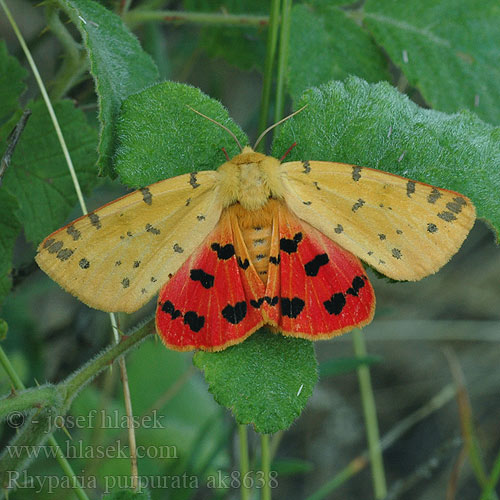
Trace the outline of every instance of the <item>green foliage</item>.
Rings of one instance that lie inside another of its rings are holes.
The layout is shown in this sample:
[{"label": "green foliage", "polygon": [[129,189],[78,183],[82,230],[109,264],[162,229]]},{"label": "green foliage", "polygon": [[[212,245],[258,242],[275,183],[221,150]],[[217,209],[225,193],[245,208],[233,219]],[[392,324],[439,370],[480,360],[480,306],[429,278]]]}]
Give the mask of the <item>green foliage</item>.
[{"label": "green foliage", "polygon": [[65,10],[80,31],[84,40],[90,60],[91,73],[95,80],[100,109],[99,117],[101,124],[101,130],[99,146],[99,166],[101,174],[114,175],[112,159],[116,145],[116,134],[115,129],[117,117],[122,101],[128,96],[154,83],[158,78],[158,71],[150,56],[144,52],[135,36],[128,30],[119,17],[92,0],[58,0],[59,5]]},{"label": "green foliage", "polygon": [[[25,234],[28,240],[37,243],[55,229],[64,223],[68,214],[74,207],[77,199],[70,173],[44,102],[38,101],[29,104],[32,114],[13,155],[11,164],[5,175],[3,188],[16,197],[19,208],[15,210],[16,216],[23,225]],[[55,111],[64,134],[83,191],[87,193],[96,184],[95,153],[97,139],[95,130],[88,125],[84,114],[69,101],[60,101],[54,104]]]},{"label": "green foliage", "polygon": [[172,82],[164,82],[132,96],[124,102],[118,128],[120,143],[116,157],[116,169],[125,184],[136,187],[143,186],[172,176],[194,171],[214,169],[225,162],[223,147],[231,157],[240,152],[234,140],[226,131],[188,108],[189,106],[228,127],[238,138],[243,147],[247,142],[247,138],[241,130],[229,117],[227,110],[217,101],[208,97],[196,88]]},{"label": "green foliage", "polygon": [[209,388],[217,402],[231,410],[237,422],[241,424],[252,424],[259,433],[271,433],[287,429],[300,414],[311,394],[318,377],[317,366],[312,343],[306,340],[287,337],[271,333],[264,329],[254,334],[243,343],[217,353],[197,352],[194,357],[194,364],[204,371]]},{"label": "green foliage", "polygon": [[128,490],[121,490],[107,494],[102,497],[102,500],[150,500],[151,498],[149,491],[145,490],[139,492],[135,492]]},{"label": "green foliage", "polygon": [[[19,107],[18,100],[21,95],[24,91],[26,87],[24,80],[27,74],[25,70],[14,57],[8,55],[4,40],[0,40],[0,124],[11,117],[12,115]],[[0,149],[5,138],[0,128]]]},{"label": "green foliage", "polygon": [[319,366],[319,371],[320,377],[335,376],[356,371],[360,366],[376,364],[381,362],[382,358],[378,356],[365,356],[363,357],[337,358],[322,362]]},{"label": "green foliage", "polygon": [[8,331],[8,324],[4,319],[0,318],[0,342],[6,339]]},{"label": "green foliage", "polygon": [[[222,58],[241,69],[247,71],[262,67],[265,56],[266,29],[257,29],[252,27],[246,28],[244,22],[239,26],[222,27],[218,26],[205,27],[201,30],[200,39],[198,44],[211,58]],[[268,15],[269,0],[228,0],[223,3],[223,10],[229,14],[258,15]],[[202,12],[221,12],[221,3],[207,0],[183,0],[184,8],[189,11]]]},{"label": "green foliage", "polygon": [[375,44],[369,35],[353,20],[349,17],[347,12],[331,5],[331,2],[318,6],[303,4],[294,5],[292,12],[290,46],[289,50],[288,81],[289,90],[294,100],[298,100],[305,89],[312,86],[317,86],[332,80],[342,80],[350,74],[354,74],[370,82],[374,82],[391,79],[387,63],[381,51]]},{"label": "green foliage", "polygon": [[500,173],[498,169],[500,158],[500,129],[483,122],[470,112],[449,115],[438,111],[423,109],[386,83],[370,84],[352,76],[343,83],[335,82],[305,92],[297,107],[308,104],[307,108],[281,127],[273,145],[273,155],[280,157],[295,140],[298,144],[286,159],[290,161],[304,159],[337,161],[376,168],[445,188],[459,191],[470,197],[476,206],[478,216],[487,219],[498,234],[500,227],[500,201],[497,194],[500,190]]},{"label": "green foliage", "polygon": [[372,33],[377,43],[385,49],[393,61],[403,72],[410,83],[419,89],[426,101],[433,107],[446,112],[455,112],[465,108],[475,111],[481,118],[495,124],[500,123],[500,52],[498,48],[500,37],[500,6],[497,0],[444,0],[437,2],[433,0],[367,0],[364,9],[364,23]]}]

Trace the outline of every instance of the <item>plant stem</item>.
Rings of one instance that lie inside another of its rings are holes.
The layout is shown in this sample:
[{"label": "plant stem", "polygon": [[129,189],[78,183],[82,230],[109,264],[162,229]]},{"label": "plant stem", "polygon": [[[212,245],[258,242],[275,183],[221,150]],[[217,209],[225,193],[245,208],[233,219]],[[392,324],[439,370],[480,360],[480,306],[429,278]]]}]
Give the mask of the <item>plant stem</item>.
[{"label": "plant stem", "polygon": [[129,26],[133,27],[139,24],[150,21],[161,21],[166,23],[183,24],[191,24],[215,26],[249,27],[258,28],[267,26],[269,19],[267,16],[226,14],[224,13],[169,11],[170,10],[145,10],[135,9],[124,14],[123,19]]},{"label": "plant stem", "polygon": [[269,434],[261,434],[261,464],[263,476],[263,482],[261,498],[263,500],[271,500],[270,475],[270,470],[271,462],[269,442]]},{"label": "plant stem", "polygon": [[[271,0],[269,24],[266,47],[266,54],[264,66],[262,95],[258,130],[258,136],[266,129],[268,116],[269,116],[269,109],[271,92],[273,75],[273,68],[276,51],[280,18],[280,0]],[[260,150],[262,150],[264,146],[262,143]]]},{"label": "plant stem", "polygon": [[241,500],[250,500],[250,495],[251,489],[247,487],[247,484],[244,478],[248,477],[249,467],[248,445],[247,430],[246,425],[239,424],[238,427],[240,458],[241,497]]},{"label": "plant stem", "polygon": [[291,13],[292,0],[284,0],[282,6],[280,42],[277,72],[276,99],[275,108],[275,122],[278,122],[282,118],[284,113],[286,73],[288,61],[288,52],[290,31]]},{"label": "plant stem", "polygon": [[497,484],[500,478],[500,450],[495,460],[490,476],[487,480],[481,495],[480,500],[491,500],[495,498],[494,491]]},{"label": "plant stem", "polygon": [[[387,494],[387,491],[382,453],[379,437],[379,433],[375,402],[371,382],[369,366],[362,365],[357,369],[363,408],[372,473],[373,484],[375,496],[376,500],[384,498]],[[353,338],[354,350],[357,357],[366,357],[367,353],[363,335],[360,329],[355,329],[352,334]]]}]

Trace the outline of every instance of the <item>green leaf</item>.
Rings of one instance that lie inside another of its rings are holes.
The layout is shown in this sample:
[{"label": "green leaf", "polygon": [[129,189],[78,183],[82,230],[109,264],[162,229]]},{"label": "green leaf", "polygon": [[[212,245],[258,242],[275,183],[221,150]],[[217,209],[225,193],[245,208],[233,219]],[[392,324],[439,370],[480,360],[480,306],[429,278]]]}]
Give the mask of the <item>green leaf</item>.
[{"label": "green leaf", "polygon": [[[37,243],[65,222],[70,210],[74,208],[77,198],[70,174],[46,107],[43,101],[37,101],[29,104],[32,114],[13,155],[11,164],[5,175],[3,187],[15,196],[19,205],[15,213],[18,219],[22,222],[27,239]],[[96,133],[87,123],[83,112],[75,108],[71,101],[59,101],[53,105],[62,130],[82,188],[85,193],[96,183],[95,161]]]},{"label": "green leaf", "polygon": [[[0,318],[0,342],[5,340],[7,336],[8,330],[8,324],[4,319]],[[1,299],[1,291],[0,293],[0,301]]]},{"label": "green leaf", "polygon": [[[19,108],[19,98],[24,91],[26,87],[24,80],[27,76],[27,72],[14,57],[8,55],[6,45],[4,41],[0,39],[0,123],[2,123],[10,118]],[[4,139],[2,136],[2,143]]]},{"label": "green leaf", "polygon": [[500,52],[498,48],[500,37],[500,5],[498,0],[442,0],[438,2],[431,0],[368,0],[365,5],[364,23],[378,42],[388,53],[395,64],[399,66],[411,84],[417,87],[430,105],[443,111],[452,112],[467,108],[476,112],[483,119],[498,125],[500,118]]},{"label": "green leaf", "polygon": [[383,359],[379,356],[366,356],[364,357],[353,357],[330,359],[319,364],[319,371],[320,377],[335,376],[352,372],[357,370],[360,366],[369,365],[376,363],[380,363]]},{"label": "green leaf", "polygon": [[101,133],[99,147],[99,166],[101,174],[114,176],[112,159],[116,146],[116,121],[122,101],[130,95],[145,88],[158,80],[158,70],[150,56],[142,50],[136,37],[131,33],[118,16],[91,0],[58,0],[61,7],[66,11],[80,31],[89,54],[91,72],[95,80],[100,109],[99,114],[101,125]]},{"label": "green leaf", "polygon": [[229,128],[236,135],[243,146],[247,144],[247,139],[244,133],[229,117],[227,110],[217,101],[202,93],[199,89],[186,85],[173,82],[163,82],[131,96],[124,102],[118,128],[120,143],[116,158],[116,168],[122,181],[129,186],[140,187],[176,175],[199,170],[207,170],[216,168],[225,162],[223,146],[231,158],[240,151],[234,140],[227,132],[215,124],[193,112],[188,106],[206,115]]},{"label": "green leaf", "polygon": [[217,353],[197,352],[194,357],[194,365],[203,370],[210,390],[217,402],[231,410],[237,422],[241,424],[252,424],[259,433],[272,433],[288,428],[303,410],[318,378],[317,366],[312,343],[306,340],[286,337],[262,329],[242,343]]},{"label": "green leaf", "polygon": [[[199,45],[211,58],[223,58],[231,64],[243,70],[249,71],[255,68],[261,68],[265,57],[265,45],[267,34],[267,27],[258,28],[246,27],[242,22],[242,26],[210,26],[202,29]],[[269,0],[226,0],[223,5],[224,12],[231,14],[265,15],[269,14]],[[222,14],[220,3],[207,0],[183,0],[185,10],[203,12],[217,12]]]},{"label": "green leaf", "polygon": [[3,187],[0,191],[0,285],[0,304],[9,293],[12,285],[10,274],[12,268],[12,264],[14,245],[18,235],[21,229],[21,225],[15,215],[18,205],[14,197],[9,194]]},{"label": "green leaf", "polygon": [[342,162],[376,168],[441,187],[458,191],[470,197],[476,206],[478,216],[487,219],[498,233],[500,226],[500,170],[500,129],[485,123],[469,112],[450,115],[432,110],[422,109],[387,83],[369,84],[352,76],[344,82],[335,82],[306,91],[297,108],[307,103],[308,107],[281,127],[273,146],[273,156],[280,157],[294,141],[299,144],[291,152],[288,161],[310,159]]},{"label": "green leaf", "polygon": [[316,86],[334,79],[338,80],[346,78],[350,74],[359,76],[370,82],[376,82],[382,80],[392,80],[388,70],[388,64],[381,51],[374,43],[369,35],[342,10],[336,7],[328,5],[314,7],[306,4],[298,4],[293,7],[292,11],[288,74],[288,86],[292,96],[296,101],[305,89],[312,86]]}]

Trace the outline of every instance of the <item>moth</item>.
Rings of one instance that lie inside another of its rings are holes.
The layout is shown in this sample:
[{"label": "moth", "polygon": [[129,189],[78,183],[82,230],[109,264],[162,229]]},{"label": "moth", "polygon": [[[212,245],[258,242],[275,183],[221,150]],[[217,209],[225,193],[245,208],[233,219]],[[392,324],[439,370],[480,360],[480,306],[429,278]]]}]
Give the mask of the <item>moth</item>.
[{"label": "moth", "polygon": [[373,318],[375,306],[374,292],[361,261],[394,280],[418,280],[437,271],[458,251],[475,220],[475,207],[464,195],[370,168],[328,161],[300,161],[282,162],[245,146],[238,155],[222,164],[216,171],[194,172],[161,181],[133,192],[79,218],[48,236],[39,246],[36,262],[50,277],[89,306],[105,311],[130,313],[140,308],[159,292],[156,314],[156,329],[168,348],[183,351],[196,349],[218,351],[240,342],[264,325],[285,335],[315,340],[330,338],[369,323]]}]

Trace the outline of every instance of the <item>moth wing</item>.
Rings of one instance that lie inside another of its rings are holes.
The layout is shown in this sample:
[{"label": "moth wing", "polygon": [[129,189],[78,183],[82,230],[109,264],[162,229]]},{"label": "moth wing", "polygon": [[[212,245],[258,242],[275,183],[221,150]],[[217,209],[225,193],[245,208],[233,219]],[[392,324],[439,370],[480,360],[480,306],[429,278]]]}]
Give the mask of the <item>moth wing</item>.
[{"label": "moth wing", "polygon": [[283,163],[281,167],[286,192],[285,197],[286,203],[297,216],[308,222],[334,241],[388,277],[398,280],[418,280],[437,271],[457,252],[475,222],[475,208],[469,199],[459,193],[439,188],[367,167],[361,167],[340,163],[317,161]]},{"label": "moth wing", "polygon": [[36,260],[41,269],[66,290],[91,307],[110,312],[133,312],[146,303],[181,265],[216,225],[222,213],[218,195],[216,171],[205,171],[183,175],[162,181],[124,196],[74,221],[51,234],[39,245]]},{"label": "moth wing", "polygon": [[279,298],[279,307],[275,308],[265,305],[273,321],[285,335],[296,336],[315,340],[339,335],[356,327],[363,327],[372,320],[375,307],[375,296],[362,264],[357,258],[305,222],[301,221],[283,205],[279,209],[278,221],[279,233],[279,247],[270,252],[279,255],[279,261],[277,265],[270,263],[268,285],[267,295]]},{"label": "moth wing", "polygon": [[[209,351],[217,351],[240,342],[264,324],[262,314],[250,305],[253,298],[264,290],[264,286],[249,263],[248,255],[237,223],[227,210],[224,211],[219,223],[198,249],[182,266],[169,282],[165,284],[160,292],[156,316],[156,328],[168,348],[183,351],[197,349]],[[250,279],[246,279],[248,271]]]}]

